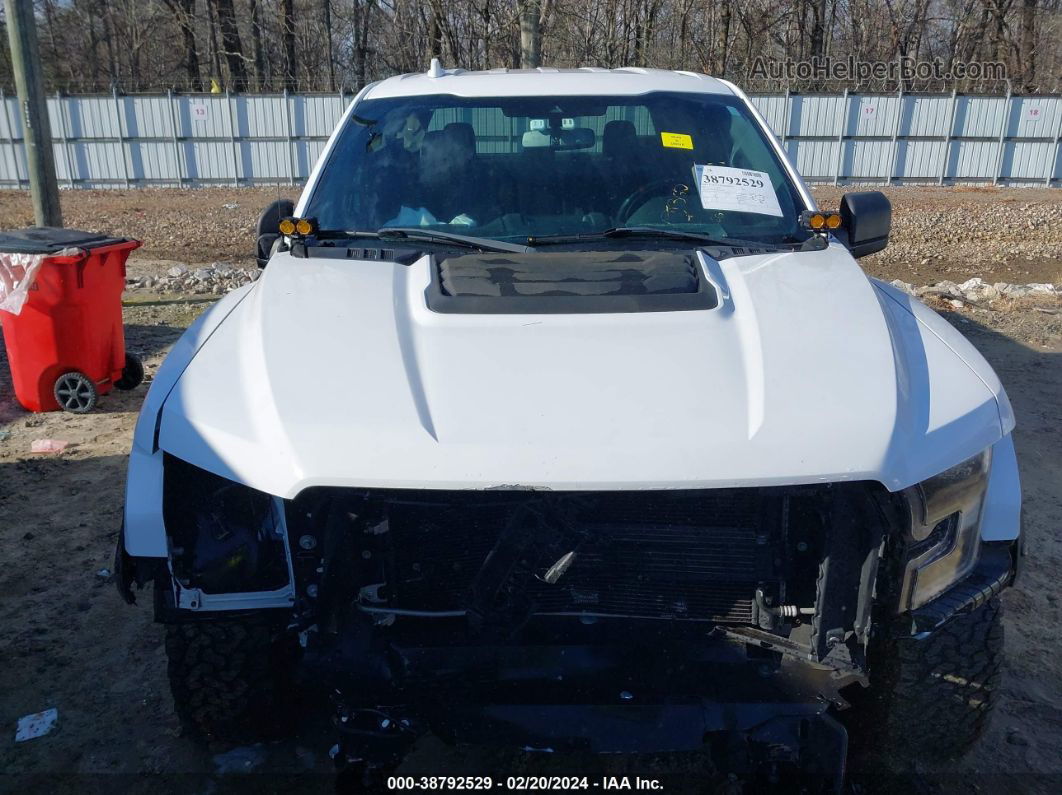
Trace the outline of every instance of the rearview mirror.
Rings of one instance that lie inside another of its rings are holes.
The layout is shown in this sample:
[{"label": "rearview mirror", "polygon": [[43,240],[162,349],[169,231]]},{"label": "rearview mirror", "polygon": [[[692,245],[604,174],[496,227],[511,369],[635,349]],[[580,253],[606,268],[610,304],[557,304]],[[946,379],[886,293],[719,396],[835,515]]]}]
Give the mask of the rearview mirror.
[{"label": "rearview mirror", "polygon": [[279,223],[282,218],[294,215],[294,202],[289,199],[278,199],[266,207],[258,220],[256,230],[256,261],[259,268],[264,268],[269,260],[274,243],[281,237],[279,230]]},{"label": "rearview mirror", "polygon": [[522,145],[523,149],[544,148],[550,148],[554,150],[567,150],[593,148],[595,141],[595,132],[590,128],[571,128],[558,131],[529,130],[522,135]]},{"label": "rearview mirror", "polygon": [[850,192],[841,197],[840,212],[842,222],[841,234],[836,235],[856,259],[881,251],[887,246],[891,225],[891,203],[881,191]]}]

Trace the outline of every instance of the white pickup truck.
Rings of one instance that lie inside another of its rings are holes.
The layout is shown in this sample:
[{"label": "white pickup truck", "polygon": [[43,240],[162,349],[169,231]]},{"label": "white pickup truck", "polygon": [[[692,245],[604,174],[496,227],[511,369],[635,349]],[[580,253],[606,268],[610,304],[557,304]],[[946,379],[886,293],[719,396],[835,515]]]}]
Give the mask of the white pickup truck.
[{"label": "white pickup truck", "polygon": [[781,146],[745,94],[726,81],[692,73],[631,69],[448,71],[435,63],[428,73],[393,77],[359,93],[324,149],[298,203],[275,202],[261,217],[258,246],[263,278],[222,298],[182,336],[153,381],[133,439],[118,569],[123,596],[152,581],[157,620],[166,625],[170,680],[180,719],[203,736],[235,738],[281,724],[301,665],[325,675],[337,695],[338,761],[360,774],[395,766],[416,738],[429,731],[450,740],[608,752],[740,748],[731,776],[754,782],[757,765],[771,765],[779,791],[813,773],[828,791],[841,787],[847,731],[833,716],[856,702],[874,719],[877,741],[911,754],[958,755],[982,732],[998,686],[1002,639],[999,592],[1014,580],[1020,549],[1020,495],[1008,398],[992,369],[960,334],[920,302],[865,274],[855,260],[887,245],[892,209],[880,192],[847,193],[836,212],[820,210]]}]

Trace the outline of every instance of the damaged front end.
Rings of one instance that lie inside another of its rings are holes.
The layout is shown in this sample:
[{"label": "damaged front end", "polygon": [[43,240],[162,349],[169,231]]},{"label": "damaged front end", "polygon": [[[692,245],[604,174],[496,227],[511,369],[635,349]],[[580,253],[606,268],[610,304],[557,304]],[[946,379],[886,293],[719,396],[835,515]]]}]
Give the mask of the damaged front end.
[{"label": "damaged front end", "polygon": [[[766,769],[782,789],[811,775],[834,790],[842,783],[847,736],[829,712],[845,705],[844,687],[868,683],[868,653],[877,586],[900,576],[878,563],[912,515],[905,499],[872,482],[726,489],[572,492],[501,489],[448,491],[313,487],[285,501],[165,455],[162,492],[168,552],[153,568],[123,576],[123,591],[154,578],[156,619],[168,624],[211,621],[258,613],[277,632],[301,639],[306,678],[327,684],[334,697],[340,764],[395,765],[424,731],[448,740],[542,750],[616,753],[708,750],[716,767],[752,782]],[[878,618],[893,617],[878,592]]]},{"label": "damaged front end", "polygon": [[816,486],[643,492],[415,491],[314,488],[287,504],[286,520],[296,589],[295,615],[312,660],[335,681],[342,757],[384,763],[398,759],[424,728],[453,741],[504,743],[527,748],[613,752],[692,750],[740,745],[745,762],[815,769],[839,786],[846,739],[843,730],[825,714],[831,705],[844,706],[841,687],[866,680],[866,654],[878,557],[894,505],[882,488],[867,483]]}]

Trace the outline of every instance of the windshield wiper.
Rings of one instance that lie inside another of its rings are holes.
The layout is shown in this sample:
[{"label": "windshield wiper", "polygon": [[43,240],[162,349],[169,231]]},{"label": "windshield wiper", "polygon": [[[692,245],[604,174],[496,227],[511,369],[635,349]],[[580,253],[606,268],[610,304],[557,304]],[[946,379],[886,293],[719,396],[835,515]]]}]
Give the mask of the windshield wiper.
[{"label": "windshield wiper", "polygon": [[387,227],[379,230],[374,234],[381,239],[406,239],[414,241],[445,243],[478,250],[501,252],[529,253],[532,249],[525,245],[507,242],[489,238],[470,236],[442,231],[425,229],[414,227]]},{"label": "windshield wiper", "polygon": [[351,230],[330,230],[319,230],[314,233],[314,237],[319,240],[347,240],[359,238],[370,238],[375,239],[379,237],[375,231]]},{"label": "windshield wiper", "polygon": [[632,237],[661,238],[692,241],[706,245],[784,248],[784,244],[762,242],[712,236],[696,232],[650,227],[634,226],[636,227],[616,227],[598,232],[572,235],[557,235],[528,238],[528,244],[533,247],[543,245],[575,243],[613,238]]},{"label": "windshield wiper", "polygon": [[355,230],[320,230],[315,233],[315,237],[320,240],[348,240],[362,238],[385,240],[405,240],[448,244],[471,249],[487,251],[527,253],[532,250],[524,245],[487,238],[468,236],[449,232],[411,227],[386,227],[375,231]]}]

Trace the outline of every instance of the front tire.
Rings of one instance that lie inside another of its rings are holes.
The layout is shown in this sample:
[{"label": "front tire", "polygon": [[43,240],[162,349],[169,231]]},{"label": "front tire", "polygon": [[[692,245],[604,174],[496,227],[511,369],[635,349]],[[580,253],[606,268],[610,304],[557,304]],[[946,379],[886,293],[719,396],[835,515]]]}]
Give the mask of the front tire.
[{"label": "front tire", "polygon": [[985,731],[998,696],[1003,655],[1002,605],[997,597],[977,609],[955,617],[924,639],[904,638],[888,644],[882,679],[874,684],[881,728],[890,751],[905,758],[950,759],[963,755]]},{"label": "front tire", "polygon": [[170,625],[166,629],[166,646],[169,682],[176,712],[186,732],[201,739],[237,742],[278,738],[291,728],[297,643],[289,634],[261,614],[243,617]]}]

